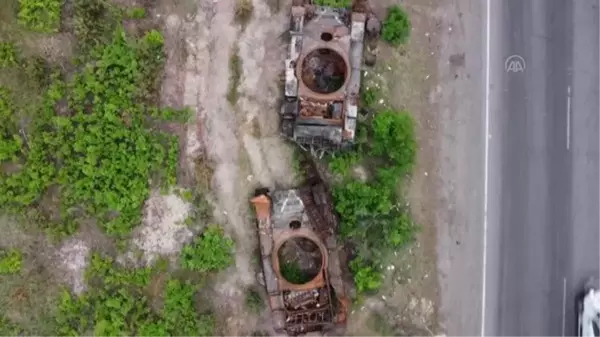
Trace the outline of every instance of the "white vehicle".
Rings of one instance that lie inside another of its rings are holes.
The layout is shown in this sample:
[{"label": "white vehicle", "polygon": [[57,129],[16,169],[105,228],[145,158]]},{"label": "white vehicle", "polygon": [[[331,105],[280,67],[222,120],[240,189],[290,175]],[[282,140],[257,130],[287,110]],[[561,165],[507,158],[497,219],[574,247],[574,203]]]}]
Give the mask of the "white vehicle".
[{"label": "white vehicle", "polygon": [[584,292],[578,300],[578,336],[585,337],[596,337],[600,336],[600,290],[591,283],[589,283],[585,288]]}]

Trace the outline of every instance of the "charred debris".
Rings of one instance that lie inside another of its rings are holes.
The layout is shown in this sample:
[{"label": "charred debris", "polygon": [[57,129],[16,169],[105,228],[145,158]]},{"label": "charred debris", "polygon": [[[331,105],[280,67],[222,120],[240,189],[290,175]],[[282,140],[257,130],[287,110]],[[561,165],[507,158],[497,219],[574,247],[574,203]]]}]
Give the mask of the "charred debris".
[{"label": "charred debris", "polygon": [[363,55],[367,44],[365,59],[369,59],[371,66],[374,61],[373,45],[378,39],[381,24],[377,18],[371,14],[367,1],[355,0],[352,9],[344,9],[325,7],[295,1],[292,7],[289,32],[290,40],[285,66],[284,101],[281,108],[281,133],[287,138],[306,149],[323,150],[327,151],[348,148],[354,144],[358,114],[358,104],[360,95],[361,73],[363,66]]},{"label": "charred debris", "polygon": [[[272,323],[276,333],[290,335],[344,335],[350,302],[345,283],[347,271],[341,248],[337,241],[338,221],[327,185],[320,179],[314,162],[311,166],[312,179],[306,185],[295,189],[270,191],[263,189],[257,191],[251,201],[256,212],[262,267],[260,281],[265,286],[268,297],[268,305],[272,313]],[[317,6],[308,1],[295,0],[291,9],[289,52],[285,64],[285,95],[280,114],[282,134],[305,150],[316,151],[336,151],[346,149],[354,145],[357,120],[360,83],[364,57],[374,63],[373,42],[377,40],[381,25],[370,12],[367,1],[355,0],[351,10]]]}]

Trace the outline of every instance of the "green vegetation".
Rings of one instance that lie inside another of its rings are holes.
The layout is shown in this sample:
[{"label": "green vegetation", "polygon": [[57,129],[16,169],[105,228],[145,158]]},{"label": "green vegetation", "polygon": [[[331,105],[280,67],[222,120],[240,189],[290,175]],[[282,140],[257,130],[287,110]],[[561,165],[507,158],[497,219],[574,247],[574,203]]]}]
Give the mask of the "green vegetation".
[{"label": "green vegetation", "polygon": [[[97,225],[114,239],[123,239],[141,220],[143,205],[153,187],[169,187],[175,184],[179,144],[178,138],[164,131],[166,122],[186,122],[191,111],[158,106],[158,90],[164,61],[163,38],[159,31],[148,28],[149,21],[137,26],[134,35],[127,34],[121,23],[122,19],[138,19],[147,16],[144,8],[121,8],[105,0],[72,0],[67,9],[72,20],[61,27],[76,38],[76,52],[70,60],[61,59],[59,66],[51,57],[46,60],[27,44],[16,44],[12,42],[24,36],[33,41],[59,29],[62,0],[9,0],[20,4],[15,22],[3,21],[1,29],[9,32],[0,39],[0,205],[2,212],[13,216],[26,233],[26,243],[36,240],[41,229],[60,235],[72,235],[83,221]],[[1,300],[0,335],[139,335],[158,336],[181,335],[200,336],[214,334],[215,318],[211,311],[200,310],[195,298],[199,287],[187,282],[204,278],[193,271],[178,271],[169,275],[164,264],[143,268],[126,268],[116,263],[113,258],[99,252],[93,254],[85,274],[86,290],[81,296],[63,290],[47,260],[26,246],[24,255],[18,250],[0,250]],[[194,270],[210,271],[232,261],[232,240],[211,241],[211,228],[200,243],[188,247],[186,263]],[[187,200],[196,198],[195,193],[183,189],[182,196]],[[17,13],[17,7],[1,14]]]},{"label": "green vegetation", "polygon": [[[95,28],[106,24],[95,21],[77,23],[83,18],[97,19],[105,17],[109,11],[103,2],[76,0],[75,5],[76,20],[75,31],[84,26],[93,27],[79,34],[83,39],[89,38],[97,42],[87,53],[78,71],[67,82],[63,74],[53,73],[44,89],[42,104],[34,108],[33,116],[19,116],[13,104],[10,91],[3,89],[0,93],[0,129],[3,141],[0,151],[0,165],[13,167],[10,172],[0,172],[0,203],[15,213],[21,213],[24,209],[37,206],[53,186],[60,196],[59,219],[48,228],[56,234],[69,235],[77,229],[76,218],[81,219],[86,215],[96,219],[108,234],[121,236],[129,233],[141,220],[141,208],[150,191],[150,180],[167,185],[175,184],[178,155],[178,137],[153,130],[153,126],[165,119],[180,120],[189,112],[153,108],[159,73],[164,60],[162,35],[153,29],[138,39],[129,38],[121,27],[117,27],[106,45],[89,36],[100,33]],[[35,60],[27,60],[21,66],[34,76],[43,76],[44,66]],[[21,130],[25,117],[27,117],[27,127]],[[106,13],[95,13],[103,9]]]},{"label": "green vegetation", "polygon": [[382,30],[382,39],[394,46],[398,46],[407,42],[410,36],[411,30],[411,22],[407,13],[399,6],[396,5],[389,8],[386,19],[384,20]]},{"label": "green vegetation", "polygon": [[201,314],[196,311],[192,300],[197,289],[193,286],[173,278],[166,282],[162,306],[158,310],[151,305],[152,299],[145,290],[154,276],[161,271],[159,267],[128,270],[120,268],[109,258],[95,253],[86,274],[89,288],[84,295],[74,296],[66,291],[62,295],[56,318],[57,326],[57,334],[70,336],[87,334],[116,336],[121,335],[163,336],[176,335],[196,336],[211,335],[215,324],[213,316],[209,313]]},{"label": "green vegetation", "polygon": [[315,0],[314,3],[319,6],[324,6],[336,8],[350,8],[352,5],[352,0]]},{"label": "green vegetation", "polygon": [[350,171],[350,169],[359,163],[361,158],[358,153],[354,152],[343,152],[332,157],[329,163],[329,168],[334,174],[343,175]]},{"label": "green vegetation", "polygon": [[363,107],[368,108],[372,107],[377,103],[378,95],[379,94],[375,89],[371,88],[366,88],[362,87],[360,93],[361,99],[361,103]]},{"label": "green vegetation", "polygon": [[414,129],[415,122],[412,116],[408,113],[398,113],[389,109],[378,113],[372,123],[373,135],[371,154],[381,158],[385,158],[387,162],[394,169],[394,173],[401,174],[409,173],[412,169],[416,159],[416,150],[417,146]]},{"label": "green vegetation", "polygon": [[14,43],[8,42],[0,42],[0,68],[5,67],[13,66],[17,64],[17,54],[16,49]]},{"label": "green vegetation", "polygon": [[234,46],[231,52],[229,60],[229,69],[230,73],[229,84],[229,89],[227,95],[227,99],[231,106],[235,106],[239,97],[239,86],[241,82],[242,70],[242,66],[241,59],[239,56],[239,50],[237,46]]},{"label": "green vegetation", "polygon": [[74,26],[73,31],[77,40],[78,46],[82,53],[80,57],[85,58],[87,53],[93,48],[110,42],[114,30],[118,25],[120,17],[120,12],[117,8],[110,6],[108,2],[104,0],[73,0],[73,16]]},{"label": "green vegetation", "polygon": [[14,274],[20,272],[23,262],[22,253],[15,249],[10,250],[0,250],[0,275]]},{"label": "green vegetation", "polygon": [[63,1],[59,0],[19,0],[18,21],[24,26],[31,30],[46,33],[52,33],[58,31],[60,23],[61,9]]},{"label": "green vegetation", "polygon": [[[341,218],[341,235],[352,245],[356,258],[350,262],[350,266],[359,293],[375,291],[382,285],[382,279],[380,264],[389,251],[404,246],[412,240],[417,229],[410,216],[408,209],[403,203],[399,193],[401,178],[409,174],[416,160],[416,143],[414,129],[414,119],[406,112],[399,112],[391,110],[386,110],[376,114],[370,124],[363,128],[358,138],[359,147],[356,151],[343,153],[329,160],[329,168],[338,178],[333,190],[335,208]],[[361,163],[369,172],[367,181],[358,180],[352,177],[351,168]]]},{"label": "green vegetation", "polygon": [[7,318],[0,315],[0,335],[3,336],[18,336],[23,335],[23,330],[16,324],[15,324],[9,320]]},{"label": "green vegetation", "polygon": [[261,297],[259,292],[253,289],[248,289],[245,295],[245,304],[247,309],[253,312],[258,313],[263,309],[264,305],[264,303]]},{"label": "green vegetation", "polygon": [[131,19],[142,19],[146,17],[146,10],[142,7],[131,7],[133,8],[128,8],[126,12],[126,17],[130,18]]},{"label": "green vegetation", "polygon": [[354,280],[358,293],[368,292],[377,290],[381,286],[382,282],[382,275],[377,269],[365,262],[360,258],[356,258],[350,262],[350,270],[352,271]]},{"label": "green vegetation", "polygon": [[229,266],[233,263],[233,249],[234,243],[232,239],[225,236],[222,228],[215,225],[209,225],[201,235],[197,237],[193,243],[184,247],[181,254],[181,264],[184,268],[195,271],[204,272],[210,272],[222,270]]},{"label": "green vegetation", "polygon": [[297,261],[285,261],[282,263],[280,263],[280,272],[283,277],[289,282],[295,284],[303,284],[310,281],[311,277],[301,269]]}]

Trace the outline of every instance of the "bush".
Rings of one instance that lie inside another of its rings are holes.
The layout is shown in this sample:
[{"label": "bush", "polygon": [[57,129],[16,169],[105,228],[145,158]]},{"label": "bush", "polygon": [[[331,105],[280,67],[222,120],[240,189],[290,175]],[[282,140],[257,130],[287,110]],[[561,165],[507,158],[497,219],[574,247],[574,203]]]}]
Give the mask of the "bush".
[{"label": "bush", "polygon": [[181,263],[184,268],[195,271],[204,272],[218,271],[224,269],[233,263],[233,249],[234,243],[232,239],[225,237],[222,228],[218,226],[211,225],[191,244],[184,247],[181,254]]},{"label": "bush", "polygon": [[115,265],[112,259],[93,253],[90,265],[86,271],[86,278],[88,282],[88,290],[82,296],[74,296],[65,291],[60,301],[56,318],[58,335],[84,335],[91,331],[96,335],[107,336],[131,335],[154,336],[199,336],[212,335],[215,323],[212,314],[200,314],[195,310],[193,300],[197,287],[172,279],[167,281],[165,292],[160,296],[164,299],[162,308],[154,309],[151,305],[151,299],[144,290],[148,285],[158,268],[147,268],[126,270]]},{"label": "bush", "polygon": [[247,309],[255,313],[259,313],[263,308],[264,307],[264,303],[261,297],[259,292],[253,289],[248,289],[245,295],[245,305]]},{"label": "bush", "polygon": [[396,5],[389,8],[386,19],[384,20],[382,30],[382,39],[394,46],[398,46],[407,42],[411,32],[411,23],[407,13],[403,9]]},{"label": "bush", "polygon": [[73,15],[74,27],[74,32],[80,48],[84,51],[88,51],[94,47],[110,42],[110,34],[116,25],[116,20],[115,16],[111,15],[111,8],[105,0],[74,0],[74,11]]},{"label": "bush", "polygon": [[[381,272],[377,266],[388,251],[402,247],[413,240],[417,227],[412,220],[408,209],[401,205],[401,199],[398,195],[398,183],[402,176],[410,172],[414,165],[416,157],[416,143],[414,129],[414,121],[408,113],[399,113],[392,110],[387,110],[377,114],[361,142],[358,151],[345,153],[330,162],[330,170],[345,177],[333,186],[333,197],[336,212],[341,216],[340,231],[342,237],[348,241],[359,259],[352,262],[351,267],[359,293],[378,289],[381,282]],[[366,182],[351,179],[346,173],[359,161],[363,161],[364,166],[373,168],[374,177]]]},{"label": "bush", "polygon": [[0,68],[13,66],[17,64],[17,52],[14,43],[8,42],[0,42]]},{"label": "bush", "polygon": [[377,114],[374,119],[372,125],[373,136],[371,153],[375,156],[386,158],[395,169],[398,174],[405,174],[411,172],[416,160],[416,153],[417,145],[415,135],[414,126],[415,122],[412,116],[406,112],[397,112],[389,109]]},{"label": "bush", "polygon": [[325,6],[335,8],[350,8],[352,5],[352,0],[315,0],[314,3],[319,6]]},{"label": "bush", "polygon": [[22,265],[22,253],[19,251],[14,249],[9,251],[5,250],[0,250],[0,275],[4,275],[13,274],[20,272]]},{"label": "bush", "polygon": [[59,28],[60,22],[62,2],[61,0],[19,0],[19,6],[18,19],[21,24],[34,31],[49,33],[57,32]]},{"label": "bush", "polygon": [[346,175],[353,167],[359,163],[361,159],[359,153],[355,152],[346,152],[333,156],[329,162],[329,168],[331,172],[342,176]]},{"label": "bush", "polygon": [[[0,159],[22,162],[22,169],[0,177],[0,203],[17,208],[34,205],[42,196],[47,187],[53,184],[58,185],[61,197],[60,213],[63,224],[58,230],[62,234],[71,234],[77,227],[73,221],[75,212],[87,214],[98,219],[107,233],[113,235],[125,235],[140,222],[143,204],[150,192],[150,176],[167,185],[175,184],[179,145],[177,137],[149,129],[147,114],[157,117],[172,117],[172,113],[152,113],[157,109],[146,107],[152,100],[157,82],[156,78],[162,65],[162,37],[158,31],[151,31],[137,41],[126,37],[121,27],[116,31],[110,44],[93,49],[89,63],[67,83],[54,78],[46,93],[44,105],[30,127],[26,148],[15,122],[9,119],[11,107],[4,94],[0,98],[0,118],[7,122],[0,126],[6,144],[0,150]],[[67,101],[68,114],[57,116],[54,109],[57,103]]]},{"label": "bush", "polygon": [[7,318],[2,315],[0,315],[0,335],[3,336],[21,336],[25,335],[24,330],[20,328],[20,326],[11,321]]},{"label": "bush", "polygon": [[354,258],[350,263],[350,268],[353,274],[353,279],[357,289],[357,292],[360,293],[370,292],[378,290],[382,284],[382,275],[381,271],[377,268],[371,265],[361,258]]}]

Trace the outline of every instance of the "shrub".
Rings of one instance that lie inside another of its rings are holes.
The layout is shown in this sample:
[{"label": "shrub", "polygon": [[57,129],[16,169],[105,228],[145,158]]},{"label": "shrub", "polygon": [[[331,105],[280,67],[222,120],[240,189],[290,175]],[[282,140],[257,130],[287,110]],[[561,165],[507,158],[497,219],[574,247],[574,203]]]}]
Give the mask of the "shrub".
[{"label": "shrub", "polygon": [[389,8],[386,19],[384,20],[382,30],[382,39],[394,46],[397,46],[406,43],[411,33],[411,23],[407,13],[400,7],[396,5]]},{"label": "shrub", "polygon": [[21,24],[34,31],[49,33],[57,32],[59,28],[60,23],[61,9],[63,0],[19,0],[19,6],[18,19]]},{"label": "shrub", "polygon": [[329,162],[329,168],[331,171],[333,173],[344,176],[356,165],[360,162],[360,157],[359,153],[355,152],[346,152],[333,156]]},{"label": "shrub", "polygon": [[88,282],[88,289],[84,295],[74,296],[65,291],[59,303],[56,318],[58,335],[82,335],[92,331],[97,335],[108,336],[131,335],[154,336],[199,336],[212,335],[215,322],[212,314],[198,314],[192,301],[197,288],[174,279],[167,281],[164,293],[161,297],[164,303],[162,308],[152,309],[151,300],[143,289],[148,285],[152,275],[159,268],[147,268],[128,270],[119,267],[109,258],[93,253],[91,262],[86,272],[86,278]]},{"label": "shrub", "polygon": [[147,16],[145,15],[147,14],[145,9],[142,7],[135,7],[131,8],[128,8],[126,12],[126,16],[131,19],[142,19]]},{"label": "shrub", "polygon": [[377,114],[374,119],[372,125],[373,134],[372,147],[371,151],[373,156],[380,156],[388,159],[391,165],[396,169],[398,174],[405,174],[411,171],[415,163],[417,146],[414,128],[415,121],[409,113],[405,112],[398,112],[388,109]]},{"label": "shrub", "polygon": [[261,311],[264,306],[264,303],[261,297],[259,292],[253,289],[248,289],[245,295],[245,302],[246,308],[253,312],[257,313]]},{"label": "shrub", "polygon": [[[143,204],[149,193],[151,176],[168,185],[174,185],[178,158],[178,137],[147,129],[148,114],[158,117],[169,117],[169,113],[150,113],[145,103],[152,101],[153,91],[156,87],[156,77],[162,64],[162,37],[158,31],[151,31],[138,41],[126,38],[124,30],[120,28],[116,30],[111,43],[94,49],[89,63],[67,83],[54,78],[46,93],[44,106],[30,127],[27,148],[22,149],[18,129],[13,121],[9,121],[1,126],[5,140],[10,141],[0,151],[0,159],[11,160],[17,157],[24,162],[21,170],[0,177],[0,203],[21,207],[35,204],[49,185],[58,184],[61,196],[61,233],[70,235],[76,228],[75,222],[71,221],[73,212],[83,213],[97,218],[107,233],[113,235],[125,235],[140,222]],[[0,98],[0,118],[7,120],[10,108],[4,96]],[[68,115],[56,116],[53,108],[61,101],[67,101]]]},{"label": "shrub", "polygon": [[8,42],[0,42],[0,68],[13,66],[17,64],[17,52],[14,43]]},{"label": "shrub", "polygon": [[18,128],[14,118],[14,113],[15,113],[11,98],[9,93],[6,89],[0,88],[0,162],[7,161],[12,161],[16,160],[23,144],[22,140],[18,135]]},{"label": "shrub", "polygon": [[0,250],[0,274],[6,275],[10,274],[14,274],[20,272],[22,265],[22,253],[19,251],[14,249],[12,250]]},{"label": "shrub", "polygon": [[350,8],[352,5],[352,0],[314,0],[315,4],[319,6],[325,6],[335,8]]},{"label": "shrub", "polygon": [[353,273],[353,279],[357,289],[357,292],[360,293],[370,292],[378,290],[382,284],[382,274],[380,270],[359,257],[354,259],[350,263],[350,268]]},{"label": "shrub", "polygon": [[218,226],[212,225],[207,227],[205,231],[191,244],[184,247],[181,254],[181,263],[184,268],[195,271],[204,272],[218,271],[224,269],[233,263],[233,249],[234,243],[232,239],[225,237],[222,228]]},{"label": "shrub", "polygon": [[11,321],[7,318],[2,315],[0,315],[0,335],[3,336],[20,336],[24,335],[24,330],[20,328],[20,326]]},{"label": "shrub", "polygon": [[213,315],[209,314],[198,315],[194,307],[193,299],[196,289],[191,285],[175,280],[169,280],[167,284],[163,313],[166,329],[171,332],[171,336],[211,336],[213,333],[215,322]]},{"label": "shrub", "polygon": [[360,90],[361,100],[363,106],[368,108],[374,106],[376,102],[377,104],[378,93],[379,92],[372,88],[364,88]]},{"label": "shrub", "polygon": [[115,26],[116,22],[116,18],[111,13],[111,9],[106,0],[74,0],[74,11],[73,15],[74,27],[74,32],[79,46],[84,52],[102,44],[110,42],[110,34]]}]

